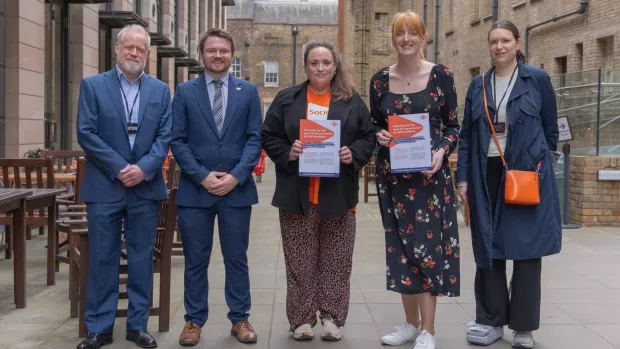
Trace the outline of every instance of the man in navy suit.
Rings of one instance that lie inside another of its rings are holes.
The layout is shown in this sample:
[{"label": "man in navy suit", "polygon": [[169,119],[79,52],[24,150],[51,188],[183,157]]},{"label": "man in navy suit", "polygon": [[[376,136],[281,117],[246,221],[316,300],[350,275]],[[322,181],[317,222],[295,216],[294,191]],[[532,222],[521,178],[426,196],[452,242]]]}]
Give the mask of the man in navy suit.
[{"label": "man in navy suit", "polygon": [[138,347],[157,348],[157,342],[147,331],[153,273],[153,250],[161,202],[168,197],[161,169],[171,138],[171,120],[170,93],[168,85],[143,73],[143,69],[148,58],[150,38],[144,28],[138,25],[124,27],[119,33],[115,49],[118,64],[112,70],[83,80],[80,87],[77,126],[78,142],[86,154],[86,164],[80,199],[87,204],[89,243],[89,269],[86,293],[85,324],[89,333],[87,338],[78,345],[77,349],[95,349],[112,342],[112,334],[117,308],[119,288],[119,267],[121,247],[121,233],[123,226],[128,260],[128,277],[127,290],[129,298],[126,339],[135,342]]},{"label": "man in navy suit", "polygon": [[179,85],[176,90],[173,102],[173,139],[171,145],[173,154],[182,171],[177,194],[178,224],[182,237],[185,260],[185,281],[184,298],[186,323],[179,339],[180,345],[191,346],[199,342],[201,329],[208,317],[208,289],[207,270],[211,254],[215,217],[218,217],[219,236],[226,270],[225,295],[229,309],[228,318],[233,324],[231,332],[242,343],[253,343],[257,341],[256,333],[248,321],[250,305],[250,289],[247,259],[251,207],[259,201],[252,171],[260,157],[262,115],[258,91],[255,85],[230,76],[228,72],[234,52],[234,40],[230,34],[220,29],[211,29],[201,37],[198,48],[206,71],[197,78]]}]

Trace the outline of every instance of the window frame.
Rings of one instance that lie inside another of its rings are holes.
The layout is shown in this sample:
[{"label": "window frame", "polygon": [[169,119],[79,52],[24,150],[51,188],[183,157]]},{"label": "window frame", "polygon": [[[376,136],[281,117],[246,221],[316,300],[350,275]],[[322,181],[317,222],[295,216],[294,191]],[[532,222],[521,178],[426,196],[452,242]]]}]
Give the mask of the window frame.
[{"label": "window frame", "polygon": [[[275,60],[270,61],[264,61],[264,86],[271,87],[278,87],[279,83],[279,61]],[[275,73],[275,83],[273,80],[274,75]],[[275,67],[275,69],[272,68]]]},{"label": "window frame", "polygon": [[237,78],[241,78],[241,58],[239,57],[233,57],[232,60],[231,65],[229,69],[229,73],[234,77]]}]

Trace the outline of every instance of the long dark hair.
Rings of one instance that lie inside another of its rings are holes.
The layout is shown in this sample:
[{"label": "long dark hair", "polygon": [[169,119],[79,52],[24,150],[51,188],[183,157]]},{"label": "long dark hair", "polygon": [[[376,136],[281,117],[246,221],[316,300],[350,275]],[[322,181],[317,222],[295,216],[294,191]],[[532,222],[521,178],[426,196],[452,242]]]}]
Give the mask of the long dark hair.
[{"label": "long dark hair", "polygon": [[[494,23],[491,27],[488,33],[488,40],[489,40],[491,32],[496,29],[505,29],[510,31],[513,35],[516,41],[520,39],[519,31],[516,25],[512,22],[508,20],[502,20]],[[526,58],[522,51],[519,48],[517,51],[517,59],[526,64]]]},{"label": "long dark hair", "polygon": [[322,47],[328,49],[332,54],[336,67],[336,73],[333,78],[331,84],[331,94],[334,99],[335,100],[347,102],[351,100],[355,92],[355,85],[349,76],[343,64],[341,57],[337,51],[336,46],[333,42],[326,40],[312,40],[306,44],[304,55],[304,65],[308,66],[308,55],[311,50],[315,48]]}]

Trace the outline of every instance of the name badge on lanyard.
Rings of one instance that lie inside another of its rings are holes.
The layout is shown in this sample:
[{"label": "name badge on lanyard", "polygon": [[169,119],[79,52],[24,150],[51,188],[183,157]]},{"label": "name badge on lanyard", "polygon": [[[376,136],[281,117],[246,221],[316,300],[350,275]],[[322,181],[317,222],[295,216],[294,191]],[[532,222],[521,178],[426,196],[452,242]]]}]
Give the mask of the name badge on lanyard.
[{"label": "name badge on lanyard", "polygon": [[128,112],[127,121],[127,128],[128,134],[136,134],[138,129],[138,124],[133,122],[132,117],[136,102],[141,90],[141,80],[139,81],[138,90],[132,104],[132,108],[130,109],[128,104],[127,97],[124,90],[119,78],[119,83],[125,104],[127,112]]},{"label": "name badge on lanyard", "polygon": [[135,134],[137,133],[138,125],[137,123],[128,123],[128,133],[131,134]]},{"label": "name badge on lanyard", "polygon": [[[499,122],[498,117],[499,119],[499,109],[506,96],[507,93],[511,85],[515,74],[518,68],[518,65],[513,71],[505,91],[504,92],[502,97],[498,104],[496,104],[496,108],[495,117],[493,121],[493,127],[497,135],[498,134],[504,134],[506,131],[506,122]],[[494,99],[498,98],[497,97],[497,89],[496,76],[493,72],[493,77]]]}]

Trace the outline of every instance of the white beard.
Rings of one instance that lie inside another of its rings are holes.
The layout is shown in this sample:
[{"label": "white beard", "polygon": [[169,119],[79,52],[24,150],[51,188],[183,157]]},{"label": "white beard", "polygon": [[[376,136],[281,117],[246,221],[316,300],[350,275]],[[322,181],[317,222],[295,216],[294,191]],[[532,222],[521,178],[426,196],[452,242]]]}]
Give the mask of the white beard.
[{"label": "white beard", "polygon": [[145,61],[143,64],[142,62],[138,63],[129,61],[119,61],[119,65],[123,71],[130,74],[131,75],[136,75],[136,76],[142,72],[145,66]]}]

